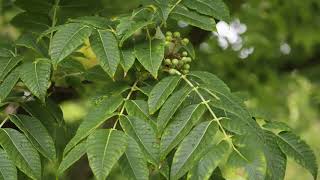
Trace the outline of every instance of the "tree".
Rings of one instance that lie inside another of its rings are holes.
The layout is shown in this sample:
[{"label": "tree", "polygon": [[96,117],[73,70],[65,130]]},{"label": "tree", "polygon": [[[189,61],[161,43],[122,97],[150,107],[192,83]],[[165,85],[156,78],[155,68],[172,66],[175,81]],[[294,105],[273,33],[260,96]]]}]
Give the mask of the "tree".
[{"label": "tree", "polygon": [[[171,21],[180,21],[208,32],[215,31],[216,22],[220,20],[229,21],[229,10],[222,0],[147,1],[130,12],[103,15],[100,1],[94,0],[89,3],[85,0],[75,1],[57,0],[53,1],[34,0],[30,1],[16,0],[15,4],[25,11],[13,17],[12,24],[23,31],[11,48],[1,48],[0,53],[0,101],[3,108],[13,108],[1,125],[0,133],[1,155],[0,168],[3,178],[17,179],[17,169],[30,179],[42,179],[47,170],[43,164],[50,164],[54,166],[54,176],[59,177],[81,157],[86,156],[92,172],[97,179],[106,179],[116,164],[127,178],[132,179],[208,179],[212,177],[231,179],[241,177],[247,179],[284,179],[287,157],[293,158],[316,178],[318,169],[315,156],[310,147],[294,133],[286,124],[254,117],[246,108],[241,97],[231,91],[227,85],[215,75],[204,71],[190,71],[190,66],[197,57],[190,40],[182,35],[175,26],[172,33],[168,29]],[[88,113],[70,139],[68,133],[69,126],[65,123],[55,95],[67,89],[76,90],[90,95],[92,104]]]}]

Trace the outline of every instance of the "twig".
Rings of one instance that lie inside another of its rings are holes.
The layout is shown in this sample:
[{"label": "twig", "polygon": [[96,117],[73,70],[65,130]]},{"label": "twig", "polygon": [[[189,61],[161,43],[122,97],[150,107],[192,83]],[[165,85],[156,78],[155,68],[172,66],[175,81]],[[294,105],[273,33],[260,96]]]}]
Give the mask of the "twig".
[{"label": "twig", "polygon": [[115,123],[114,124],[113,128],[111,129],[115,129],[120,118],[123,114],[125,107],[125,102],[129,100],[132,94],[136,89],[136,84],[137,86],[138,81],[136,81],[131,88],[130,91],[125,99],[123,105],[122,103],[122,107],[120,111],[117,119]]},{"label": "twig", "polygon": [[9,116],[8,116],[1,122],[0,127],[1,129],[2,127],[5,123],[6,123],[9,118]]}]

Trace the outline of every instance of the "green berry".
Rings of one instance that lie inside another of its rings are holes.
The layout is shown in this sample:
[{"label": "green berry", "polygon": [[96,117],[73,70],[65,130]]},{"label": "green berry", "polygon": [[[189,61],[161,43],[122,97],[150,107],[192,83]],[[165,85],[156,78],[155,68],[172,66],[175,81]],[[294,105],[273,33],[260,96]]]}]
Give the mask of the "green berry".
[{"label": "green berry", "polygon": [[178,64],[178,66],[183,66],[184,64],[184,63],[181,59]]},{"label": "green berry", "polygon": [[189,70],[184,70],[182,71],[184,74],[188,74],[189,72]]},{"label": "green berry", "polygon": [[187,55],[188,57],[188,53],[185,51],[183,51],[182,54],[182,56],[186,57]]},{"label": "green berry", "polygon": [[188,57],[182,57],[181,61],[185,63],[188,61]]},{"label": "green berry", "polygon": [[182,40],[182,43],[183,45],[187,45],[189,43],[189,39],[185,38]]},{"label": "green berry", "polygon": [[175,75],[177,70],[175,69],[170,69],[169,72],[170,75]]},{"label": "green berry", "polygon": [[172,32],[168,31],[166,32],[166,36],[172,36]]},{"label": "green berry", "polygon": [[186,70],[189,70],[190,69],[190,65],[188,64],[186,64],[182,67]]},{"label": "green berry", "polygon": [[172,41],[172,37],[171,36],[167,36],[166,39],[166,41],[170,41],[168,42]]},{"label": "green berry", "polygon": [[170,59],[165,59],[164,63],[167,65],[171,65],[172,63]]},{"label": "green berry", "polygon": [[178,59],[173,59],[172,62],[173,65],[178,65],[179,61]]},{"label": "green berry", "polygon": [[177,38],[180,38],[181,35],[180,32],[174,32],[173,36]]},{"label": "green berry", "polygon": [[186,62],[191,62],[193,60],[189,57],[186,57]]}]

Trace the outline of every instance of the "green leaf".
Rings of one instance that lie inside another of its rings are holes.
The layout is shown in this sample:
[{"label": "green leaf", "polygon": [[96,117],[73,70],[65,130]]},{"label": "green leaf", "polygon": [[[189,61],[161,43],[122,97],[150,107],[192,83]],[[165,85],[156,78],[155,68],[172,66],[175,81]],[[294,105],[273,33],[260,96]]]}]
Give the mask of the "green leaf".
[{"label": "green leaf", "polygon": [[112,129],[100,129],[102,130],[97,130],[87,138],[87,154],[90,166],[95,176],[99,180],[105,180],[110,172],[112,168],[123,154],[128,146],[128,138],[123,132]]},{"label": "green leaf", "polygon": [[53,161],[54,161],[56,157],[56,153],[54,143],[52,138],[49,134],[47,130],[38,119],[29,116],[23,115],[10,115],[10,120],[22,131],[37,150],[45,157]]},{"label": "green leaf", "polygon": [[135,46],[135,53],[138,60],[146,70],[150,72],[154,78],[157,78],[158,74],[158,71],[161,65],[162,61],[164,57],[164,42],[165,41],[156,39],[154,40],[149,40],[149,42],[147,43],[142,43]]},{"label": "green leaf", "polygon": [[245,129],[240,129],[254,135],[259,138],[256,145],[262,146],[263,138],[263,133],[260,126],[253,120],[251,115],[246,109],[246,108],[241,100],[232,94],[226,84],[214,75],[210,73],[204,72],[190,72],[190,76],[194,77],[198,85],[199,90],[202,94],[206,94],[209,96],[206,100],[210,100],[209,105],[222,110],[223,110],[226,117],[232,119],[233,125],[228,127],[236,127],[236,130],[240,130],[237,127],[245,127]]},{"label": "green leaf", "polygon": [[222,1],[224,0],[184,0],[182,3],[189,8],[195,10],[200,13],[206,15],[211,16],[215,18],[220,20],[229,21],[230,17],[228,8],[224,2]]},{"label": "green leaf", "polygon": [[86,152],[86,141],[83,141],[77,145],[63,158],[58,169],[58,174],[61,174],[71,166],[83,156]]},{"label": "green leaf", "polygon": [[180,20],[185,22],[191,25],[209,31],[211,31],[215,30],[215,26],[216,24],[214,18],[209,17],[204,15],[198,14],[197,12],[191,11],[189,9],[182,5],[177,5],[174,10],[171,12],[170,17],[178,21]]},{"label": "green leaf", "polygon": [[178,145],[189,132],[193,127],[202,117],[202,116],[206,109],[204,105],[202,104],[196,104],[194,105],[190,105],[186,107],[179,111],[177,115],[172,120],[164,131],[162,137],[161,136],[160,149],[161,159],[164,159],[169,152]]},{"label": "green leaf", "polygon": [[289,131],[293,130],[288,126],[288,125],[283,122],[277,121],[270,121],[263,125],[263,128],[274,130]]},{"label": "green leaf", "polygon": [[45,54],[45,50],[37,41],[37,37],[33,34],[29,33],[25,33],[23,34],[22,34],[16,42],[15,42],[17,46],[20,46],[25,47],[31,49],[40,55],[44,56],[48,56]]},{"label": "green leaf", "polygon": [[309,146],[302,140],[297,136],[291,132],[280,132],[278,135],[278,144],[281,149],[287,156],[291,157],[299,164],[305,168],[313,175],[314,179],[318,178],[317,177],[318,166],[316,160],[316,158],[313,152]]},{"label": "green leaf", "polygon": [[184,175],[188,171],[204,156],[208,149],[208,148],[212,146],[213,140],[217,131],[218,131],[218,127],[214,121],[209,121],[198,124],[186,137],[179,146],[177,150],[174,155],[172,164],[171,169],[171,179],[178,179]]},{"label": "green leaf", "polygon": [[67,21],[74,23],[80,23],[91,26],[95,28],[103,29],[107,29],[110,28],[110,23],[111,23],[108,19],[104,17],[94,16],[82,16],[84,17],[79,17],[74,19],[70,19]]},{"label": "green leaf", "polygon": [[6,77],[2,83],[0,83],[0,102],[3,102],[9,94],[14,87],[15,85],[18,81],[20,77],[20,73],[18,69],[18,68],[14,70]]},{"label": "green leaf", "polygon": [[43,102],[45,102],[46,92],[49,87],[50,82],[49,82],[51,74],[51,63],[46,59],[36,59],[36,61],[32,62],[27,62],[23,64],[20,70],[20,77],[21,79],[31,92]]},{"label": "green leaf", "polygon": [[46,104],[42,104],[39,100],[25,102],[19,105],[32,116],[41,121],[41,122],[48,130],[52,136],[54,135],[56,126],[63,124],[63,117],[61,109],[59,109],[58,105],[54,104],[55,103],[51,101],[53,100],[47,99]]},{"label": "green leaf", "polygon": [[49,54],[55,63],[59,63],[61,61],[69,55],[83,43],[90,35],[92,31],[93,30],[89,27],[79,23],[70,23],[58,29],[58,30],[54,36],[53,35],[52,41],[50,45]]},{"label": "green leaf", "polygon": [[17,180],[17,172],[16,168],[13,163],[9,158],[7,154],[4,150],[0,149],[0,179],[3,180]]},{"label": "green leaf", "polygon": [[19,29],[27,32],[31,32],[40,33],[46,30],[51,26],[48,25],[52,22],[50,22],[48,17],[40,14],[27,12],[23,12],[13,17],[12,21],[11,19],[11,24],[15,27]]},{"label": "green leaf", "polygon": [[170,4],[171,0],[155,0],[156,5],[160,8],[162,16],[164,22],[166,22],[170,13],[170,8],[171,8]]},{"label": "green leaf", "polygon": [[93,52],[94,52],[99,60],[100,64],[105,71],[110,75],[108,76],[114,77],[115,73],[120,62],[120,51],[118,46],[118,42],[116,38],[112,32],[108,30],[95,30],[90,38],[90,43],[92,47]]},{"label": "green leaf", "polygon": [[41,164],[39,155],[32,145],[23,134],[19,133],[17,130],[4,128],[0,130],[0,143],[1,145],[7,153],[9,157],[19,169],[29,177],[33,179],[41,179]]},{"label": "green leaf", "polygon": [[260,145],[259,139],[252,133],[248,132],[247,134],[241,135],[233,135],[232,140],[233,145],[237,148],[237,151],[234,150],[230,155],[228,159],[226,164],[223,166],[224,176],[227,179],[237,179],[260,180],[264,180],[266,176],[267,163],[264,152],[264,147]]},{"label": "green leaf", "polygon": [[148,101],[149,110],[150,114],[153,114],[164,104],[168,97],[169,97],[176,87],[178,85],[180,78],[179,76],[170,76],[163,79],[158,83],[156,84],[150,93]]},{"label": "green leaf", "polygon": [[14,54],[11,50],[4,48],[0,48],[0,58],[9,58],[13,56],[14,56]]},{"label": "green leaf", "polygon": [[96,129],[101,125],[107,120],[116,115],[114,112],[122,104],[123,100],[123,98],[119,96],[114,96],[110,97],[107,97],[103,99],[101,103],[92,107],[88,112],[89,112],[80,125],[75,135],[70,141],[67,145],[64,151],[64,155],[65,155],[77,144],[82,140],[88,136]]},{"label": "green leaf", "polygon": [[285,176],[286,169],[287,159],[285,155],[281,150],[278,145],[277,142],[278,137],[274,134],[273,133],[268,131],[264,131],[265,142],[265,146],[264,150],[267,163],[266,178],[264,179],[268,180],[272,180],[276,179],[283,180]]},{"label": "green leaf", "polygon": [[121,19],[120,20],[119,26],[118,24],[116,31],[117,31],[117,36],[118,36],[120,40],[119,45],[122,46],[125,41],[129,38],[135,33],[145,27],[153,23],[152,21],[135,21],[130,17],[126,17]]},{"label": "green leaf", "polygon": [[174,92],[168,99],[160,110],[157,120],[157,124],[159,133],[161,134],[163,130],[166,126],[175,113],[182,103],[191,92],[193,90],[189,87],[184,87],[178,91]]},{"label": "green leaf", "polygon": [[146,122],[146,121],[136,117],[130,116],[122,116],[120,119],[121,126],[127,134],[136,140],[140,147],[142,151],[148,160],[155,165],[157,165],[159,161],[159,145],[157,142],[156,133],[155,131],[150,124]]},{"label": "green leaf", "polygon": [[0,82],[4,80],[9,73],[17,66],[19,62],[21,62],[23,58],[20,56],[16,57],[12,56],[13,57],[4,58],[0,57]]},{"label": "green leaf", "polygon": [[127,149],[121,158],[120,157],[119,164],[120,168],[125,176],[130,180],[148,180],[149,178],[149,170],[147,164],[147,162],[139,146],[135,140],[129,136],[128,141],[128,145]]},{"label": "green leaf", "polygon": [[15,3],[16,5],[22,9],[27,11],[39,13],[48,15],[47,14],[50,12],[53,5],[50,1],[44,0],[31,0],[27,1],[23,0],[16,0]]},{"label": "green leaf", "polygon": [[197,78],[204,82],[206,84],[211,85],[209,86],[213,88],[212,89],[222,93],[231,92],[228,86],[221,80],[216,76],[215,75],[208,72],[200,71],[191,71],[189,75]]},{"label": "green leaf", "polygon": [[135,61],[135,57],[134,50],[132,49],[121,49],[121,59],[120,63],[123,68],[125,72],[125,76],[126,74],[133,65]]},{"label": "green leaf", "polygon": [[157,128],[155,122],[151,116],[149,114],[148,105],[146,101],[142,100],[128,100],[130,101],[126,101],[125,106],[126,110],[128,114],[128,115],[137,117],[144,120],[152,126],[155,131]]},{"label": "green leaf", "polygon": [[221,161],[223,161],[226,156],[230,154],[228,152],[230,147],[227,141],[223,141],[218,144],[210,148],[209,152],[205,155],[193,169],[191,172],[191,175],[190,180],[209,180],[213,172],[218,166]]}]

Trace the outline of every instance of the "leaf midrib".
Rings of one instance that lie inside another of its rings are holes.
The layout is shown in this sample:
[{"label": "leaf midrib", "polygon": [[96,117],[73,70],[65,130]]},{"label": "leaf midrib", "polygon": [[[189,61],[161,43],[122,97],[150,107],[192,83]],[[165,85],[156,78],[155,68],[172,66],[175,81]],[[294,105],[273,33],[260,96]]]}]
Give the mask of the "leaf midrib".
[{"label": "leaf midrib", "polygon": [[[109,141],[111,136],[111,133],[115,130],[111,129],[109,132],[107,139],[107,140],[104,150],[103,157],[101,163],[102,171],[105,169],[104,166],[105,163],[104,162],[107,151],[108,145],[109,145]],[[103,171],[102,174],[104,173]]]},{"label": "leaf midrib", "polygon": [[275,135],[277,136],[286,143],[288,144],[286,145],[290,145],[288,146],[295,150],[296,153],[297,151],[297,153],[300,157],[300,158],[304,159],[304,155],[299,151],[298,152],[298,148],[297,150],[294,146],[281,136],[277,134]]},{"label": "leaf midrib", "polygon": [[[179,131],[175,131],[178,133],[175,133],[173,139],[170,143],[166,148],[165,150],[167,150],[169,146],[171,146],[174,140],[176,140],[176,139],[185,128],[188,123],[189,123],[192,118],[195,111],[196,111],[200,104],[198,104],[192,111],[188,117],[186,121],[182,121],[184,122],[182,126],[179,126],[181,127],[177,130]],[[174,122],[173,120],[172,122]]]},{"label": "leaf midrib", "polygon": [[109,71],[111,71],[111,62],[108,57],[106,50],[106,47],[102,38],[102,36],[100,30],[97,30],[97,33],[98,31],[100,41],[103,48],[103,52],[105,56],[107,63]]},{"label": "leaf midrib", "polygon": [[[33,136],[31,132],[30,132],[28,128],[22,128],[25,129],[27,133],[31,135],[38,144],[42,149],[41,151],[45,152],[43,153],[46,154],[46,150],[47,148],[50,149],[49,147],[43,147],[41,143],[39,142],[37,138]],[[22,125],[23,125],[22,121],[17,115],[13,115],[15,118],[16,116],[16,118],[21,124]],[[46,143],[50,144],[47,142],[46,142]],[[23,129],[22,131],[24,131]]]},{"label": "leaf midrib", "polygon": [[[185,158],[185,162],[184,160],[183,165],[178,169],[180,170],[184,167],[185,163],[186,162],[188,161],[190,157],[198,147],[203,138],[207,131],[209,127],[213,121],[211,121],[206,127],[201,136],[202,137],[198,139],[201,139],[197,142],[197,146],[194,147],[196,148],[193,148],[192,152],[188,154],[187,158]],[[181,172],[179,170],[175,175],[175,176]]]},{"label": "leaf midrib", "polygon": [[67,40],[67,41],[62,48],[60,52],[60,54],[59,54],[57,59],[55,60],[60,61],[61,59],[62,53],[61,52],[64,52],[66,47],[68,46],[70,42],[74,37],[75,36],[81,31],[86,28],[89,28],[87,26],[83,26],[80,28],[72,34],[72,36],[68,39]]},{"label": "leaf midrib", "polygon": [[[175,80],[175,77],[174,77],[170,79],[169,83],[166,84],[165,89],[164,87],[162,92],[161,90],[161,94],[160,92],[159,96],[157,96],[156,100],[158,101],[155,101],[154,105],[157,105],[159,101],[160,98],[161,100],[162,95],[167,91],[168,87],[170,87]],[[157,92],[156,94],[158,94]]]},{"label": "leaf midrib", "polygon": [[30,165],[28,161],[26,161],[26,159],[23,153],[20,152],[19,148],[16,147],[19,147],[15,144],[15,140],[14,142],[10,135],[11,134],[7,133],[7,131],[6,130],[2,130],[6,133],[4,134],[7,134],[7,135],[11,141],[14,146],[15,146],[17,150],[23,158],[23,160],[30,166],[26,168],[32,170],[31,174],[32,173],[33,174],[32,177],[34,174],[33,175],[34,171],[33,173],[34,170],[30,167],[32,167],[31,164]]},{"label": "leaf midrib", "polygon": [[129,123],[131,126],[135,134],[138,138],[139,140],[146,150],[150,157],[152,157],[153,161],[154,159],[154,158],[150,152],[149,151],[149,150],[140,137],[134,127],[131,121],[126,117],[127,121],[129,121]]}]

